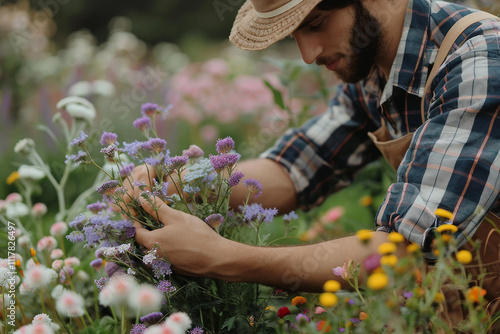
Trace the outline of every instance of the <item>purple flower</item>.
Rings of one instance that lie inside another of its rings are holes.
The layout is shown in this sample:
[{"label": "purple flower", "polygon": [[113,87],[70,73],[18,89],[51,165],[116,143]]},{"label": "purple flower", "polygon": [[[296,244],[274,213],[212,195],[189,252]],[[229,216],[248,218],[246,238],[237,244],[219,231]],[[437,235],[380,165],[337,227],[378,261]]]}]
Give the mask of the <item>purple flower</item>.
[{"label": "purple flower", "polygon": [[100,144],[104,146],[108,146],[115,143],[117,139],[117,134],[109,132],[104,131],[101,138],[100,143]]},{"label": "purple flower", "polygon": [[167,167],[168,168],[167,172],[172,172],[173,170],[177,170],[181,168],[188,162],[189,158],[189,156],[185,155],[181,156],[175,156],[169,159]]},{"label": "purple flower", "polygon": [[249,189],[250,193],[255,193],[255,198],[259,197],[262,193],[262,186],[260,182],[258,180],[254,179],[248,179],[244,181],[243,180],[243,184]]},{"label": "purple flower", "polygon": [[131,329],[130,334],[140,334],[144,333],[147,329],[147,326],[143,324],[133,324]]},{"label": "purple flower", "polygon": [[103,259],[102,258],[98,258],[90,262],[90,266],[97,270],[98,270],[102,267],[103,263]]},{"label": "purple flower", "polygon": [[223,154],[216,156],[210,155],[209,158],[213,168],[219,173],[226,167],[230,168],[238,161],[240,156],[237,154]]},{"label": "purple flower", "polygon": [[62,284],[66,283],[67,279],[73,276],[75,272],[73,268],[69,266],[65,266],[60,270],[59,275],[60,283]]},{"label": "purple flower", "polygon": [[176,287],[172,286],[171,282],[167,280],[160,280],[156,285],[157,289],[163,293],[168,294],[175,292],[177,290]]},{"label": "purple flower", "polygon": [[154,153],[159,153],[165,150],[167,143],[166,141],[160,138],[152,138],[147,142],[145,142],[143,148],[149,150]]},{"label": "purple flower", "polygon": [[308,322],[310,321],[308,317],[304,314],[303,313],[299,313],[296,317],[296,320],[299,324],[301,321]]},{"label": "purple flower", "polygon": [[73,243],[83,242],[85,239],[85,238],[84,234],[80,231],[73,231],[65,237]]},{"label": "purple flower", "polygon": [[136,140],[135,142],[129,143],[124,142],[123,145],[124,146],[123,151],[127,154],[133,157],[137,156],[139,154],[139,150],[142,149],[142,145],[145,143]]},{"label": "purple flower", "polygon": [[199,147],[196,145],[190,145],[189,149],[185,150],[183,150],[182,155],[186,155],[190,158],[195,159],[203,156],[204,154],[203,150]]},{"label": "purple flower", "polygon": [[227,137],[223,139],[218,139],[216,145],[216,149],[218,153],[223,154],[229,153],[232,149],[234,149],[235,144],[232,138],[231,137]]},{"label": "purple flower", "polygon": [[344,331],[345,333],[345,328],[341,327],[340,329],[339,327],[339,332],[343,333]]},{"label": "purple flower", "polygon": [[114,192],[119,185],[119,182],[115,180],[111,180],[106,182],[105,182],[100,186],[97,188],[97,192],[103,195],[107,195],[110,196],[114,194]]},{"label": "purple flower", "polygon": [[205,218],[205,222],[210,226],[215,229],[218,230],[219,226],[223,223],[224,219],[224,217],[220,214],[212,214]]},{"label": "purple flower", "polygon": [[110,145],[100,150],[100,153],[103,153],[106,157],[107,159],[113,161],[115,154],[118,150],[118,149],[115,144],[110,144]]},{"label": "purple flower", "polygon": [[274,216],[277,215],[278,211],[276,208],[270,209],[264,209],[261,204],[256,203],[252,203],[252,204],[246,207],[244,211],[244,221],[253,221],[269,223],[273,220]]},{"label": "purple flower", "polygon": [[148,158],[144,158],[144,162],[147,164],[152,165],[150,166],[155,166],[161,164],[161,159],[156,158],[152,157],[146,157]]},{"label": "purple flower", "polygon": [[243,173],[239,171],[235,171],[231,176],[229,179],[228,183],[230,187],[233,187],[239,184],[240,180],[244,177],[244,174]]},{"label": "purple flower", "polygon": [[98,202],[87,205],[87,209],[97,214],[97,213],[106,209],[108,204],[101,202],[98,201]]},{"label": "purple flower", "polygon": [[204,332],[202,328],[198,326],[194,328],[189,331],[189,334],[203,334]]},{"label": "purple flower", "polygon": [[153,312],[141,317],[140,316],[140,321],[144,323],[150,324],[155,324],[160,320],[162,319],[163,315],[161,312]]},{"label": "purple flower", "polygon": [[404,289],[403,293],[403,297],[406,299],[410,299],[409,298],[413,297],[413,293],[410,291],[405,291]]},{"label": "purple flower", "polygon": [[69,223],[68,225],[72,228],[73,228],[79,231],[82,231],[85,224],[88,220],[84,215],[84,214],[81,213],[70,222]]},{"label": "purple flower", "polygon": [[113,275],[120,274],[125,274],[125,272],[117,263],[108,261],[105,265],[105,270],[106,274],[110,279]]},{"label": "purple flower", "polygon": [[157,104],[150,103],[146,103],[141,106],[141,112],[144,116],[148,116],[150,117],[154,115],[157,112],[159,108]]},{"label": "purple flower", "polygon": [[287,214],[286,213],[283,217],[283,219],[286,223],[290,223],[293,219],[294,220],[298,218],[298,215],[293,211],[292,211]]},{"label": "purple flower", "polygon": [[83,151],[79,151],[77,154],[67,155],[65,156],[66,160],[65,159],[65,164],[67,164],[72,161],[73,162],[77,164],[80,164],[87,161],[86,159],[87,155],[87,153]]},{"label": "purple flower", "polygon": [[365,268],[367,271],[371,271],[379,267],[380,267],[380,262],[381,256],[378,254],[371,254],[365,258],[364,263]]},{"label": "purple flower", "polygon": [[87,134],[83,131],[81,131],[80,136],[72,140],[69,145],[72,146],[82,146],[83,148],[85,140],[88,138]]},{"label": "purple flower", "polygon": [[138,129],[142,131],[146,130],[145,129],[150,127],[151,123],[151,121],[149,117],[144,116],[142,117],[137,119],[133,122],[133,126]]},{"label": "purple flower", "polygon": [[102,277],[99,279],[94,280],[94,282],[96,286],[98,291],[101,291],[109,280],[109,278],[103,277]]},{"label": "purple flower", "polygon": [[350,321],[354,324],[356,325],[360,323],[362,321],[358,318],[350,318]]},{"label": "purple flower", "polygon": [[153,272],[155,277],[158,279],[164,278],[166,276],[164,275],[169,275],[172,273],[170,264],[167,262],[163,260],[153,260],[152,265]]},{"label": "purple flower", "polygon": [[126,177],[130,175],[135,167],[135,165],[134,163],[130,163],[128,164],[123,166],[123,169],[120,170],[120,176],[122,177]]}]

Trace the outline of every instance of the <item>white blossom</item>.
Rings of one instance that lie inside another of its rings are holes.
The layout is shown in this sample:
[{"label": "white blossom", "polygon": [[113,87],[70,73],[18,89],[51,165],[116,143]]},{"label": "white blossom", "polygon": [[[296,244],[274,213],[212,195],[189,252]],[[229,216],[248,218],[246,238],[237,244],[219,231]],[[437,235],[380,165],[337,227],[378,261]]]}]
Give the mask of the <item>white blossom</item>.
[{"label": "white blossom", "polygon": [[81,97],[75,96],[69,96],[59,101],[56,105],[58,109],[65,109],[69,115],[73,118],[78,119],[82,119],[90,122],[96,117],[96,112],[95,108],[91,102]]},{"label": "white blossom", "polygon": [[23,179],[36,180],[34,181],[43,179],[46,175],[45,172],[38,167],[30,165],[22,165],[18,168],[19,176],[19,177]]}]

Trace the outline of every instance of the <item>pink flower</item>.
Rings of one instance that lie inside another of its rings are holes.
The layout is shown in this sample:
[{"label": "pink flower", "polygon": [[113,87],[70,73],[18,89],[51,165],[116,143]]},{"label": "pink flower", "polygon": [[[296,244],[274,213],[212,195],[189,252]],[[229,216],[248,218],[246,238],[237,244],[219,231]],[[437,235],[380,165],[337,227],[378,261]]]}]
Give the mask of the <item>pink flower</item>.
[{"label": "pink flower", "polygon": [[50,229],[50,234],[54,236],[64,236],[68,229],[67,224],[64,222],[60,221],[53,224]]},{"label": "pink flower", "polygon": [[337,267],[333,268],[333,273],[337,276],[339,276],[343,278],[346,276],[346,272],[347,272],[346,268],[342,266]]},{"label": "pink flower", "polygon": [[159,310],[161,306],[163,300],[162,293],[158,289],[151,285],[143,284],[138,287],[133,292],[129,294],[128,299],[128,303],[131,308],[136,311],[139,311],[143,314],[154,312]]},{"label": "pink flower", "polygon": [[61,295],[56,302],[56,308],[59,313],[64,316],[71,317],[78,317],[84,315],[84,302],[82,296],[72,291],[64,290]]},{"label": "pink flower", "polygon": [[164,325],[168,327],[169,326],[180,329],[182,333],[186,332],[191,326],[192,325],[192,321],[191,320],[187,314],[183,312],[174,312],[167,318],[164,324]]},{"label": "pink flower", "polygon": [[57,271],[58,271],[62,268],[64,263],[63,264],[63,260],[58,259],[52,262],[52,268]]},{"label": "pink flower", "polygon": [[36,217],[40,217],[44,216],[47,212],[48,211],[47,206],[43,203],[37,203],[33,205],[32,210],[32,214]]},{"label": "pink flower", "polygon": [[327,222],[334,222],[341,218],[344,213],[344,209],[341,207],[334,207],[326,212],[324,216],[324,218],[326,221]]},{"label": "pink flower", "polygon": [[65,266],[74,267],[80,265],[80,261],[79,258],[75,257],[69,257],[64,260],[64,262]]},{"label": "pink flower", "polygon": [[60,249],[54,249],[50,254],[50,258],[54,260],[59,259],[64,255],[62,250]]},{"label": "pink flower", "polygon": [[216,76],[224,76],[228,74],[229,72],[229,67],[225,60],[219,59],[211,59],[206,62],[203,66],[203,70],[205,71],[209,74]]},{"label": "pink flower", "polygon": [[55,272],[51,269],[49,269],[42,265],[38,265],[40,266],[35,266],[27,270],[24,274],[24,280],[30,288],[35,288],[33,289],[44,287],[50,284],[55,278],[53,274]]},{"label": "pink flower", "polygon": [[315,314],[320,314],[324,312],[326,312],[326,310],[320,306],[317,306],[315,309]]},{"label": "pink flower", "polygon": [[15,192],[13,192],[7,196],[6,201],[9,203],[15,203],[22,202],[22,197],[19,193]]},{"label": "pink flower", "polygon": [[37,244],[37,248],[40,252],[41,251],[45,250],[50,251],[56,248],[57,244],[57,243],[56,239],[52,236],[46,236],[41,239],[40,239]]}]

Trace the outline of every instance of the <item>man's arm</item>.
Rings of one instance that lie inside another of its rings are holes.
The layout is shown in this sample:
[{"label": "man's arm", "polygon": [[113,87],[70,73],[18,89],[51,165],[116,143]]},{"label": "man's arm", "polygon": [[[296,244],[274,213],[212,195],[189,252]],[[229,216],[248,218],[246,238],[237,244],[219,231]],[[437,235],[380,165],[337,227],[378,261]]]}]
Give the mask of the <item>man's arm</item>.
[{"label": "man's arm", "polygon": [[[282,165],[269,159],[255,159],[237,163],[236,169],[245,175],[244,180],[253,178],[259,181],[263,187],[262,195],[255,199],[253,195],[250,198],[250,202],[257,202],[261,204],[265,207],[276,207],[281,215],[296,209],[297,205],[297,195],[288,172]],[[230,200],[230,207],[237,208],[245,202],[248,194],[248,189],[241,183],[232,189]]]},{"label": "man's arm", "polygon": [[[324,282],[330,279],[338,279],[344,289],[349,289],[349,284],[333,274],[332,268],[342,266],[350,260],[356,265],[369,255],[376,252],[379,245],[387,240],[387,232],[374,232],[374,237],[368,245],[364,245],[354,236],[309,245],[282,247],[261,247],[242,244],[222,237],[216,233],[203,221],[195,217],[169,207],[157,198],[159,216],[165,227],[150,232],[136,223],[136,241],[151,250],[156,243],[161,250],[158,255],[167,257],[176,272],[188,275],[209,277],[232,282],[241,282],[258,283],[292,290],[309,291],[321,291]],[[143,207],[151,214],[156,215],[149,204],[144,202]],[[358,279],[362,282],[367,277],[363,268]],[[404,253],[404,246],[400,245],[399,254]]]}]

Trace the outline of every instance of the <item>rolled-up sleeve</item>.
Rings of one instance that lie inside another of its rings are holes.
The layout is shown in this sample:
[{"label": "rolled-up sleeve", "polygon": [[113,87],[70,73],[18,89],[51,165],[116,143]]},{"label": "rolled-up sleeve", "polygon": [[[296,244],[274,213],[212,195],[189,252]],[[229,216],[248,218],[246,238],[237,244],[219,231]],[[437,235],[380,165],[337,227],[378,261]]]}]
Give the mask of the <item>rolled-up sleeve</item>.
[{"label": "rolled-up sleeve", "polygon": [[328,195],[351,184],[354,175],[365,165],[378,157],[379,153],[367,136],[367,132],[376,130],[380,124],[380,120],[373,117],[378,105],[378,99],[363,91],[364,86],[360,84],[348,84],[339,86],[327,112],[312,119],[301,127],[289,130],[269,149],[260,156],[271,159],[283,165],[289,172],[297,193],[300,208],[306,210],[323,202]]},{"label": "rolled-up sleeve", "polygon": [[440,224],[434,213],[438,207],[453,212],[453,221],[458,227],[456,238],[460,246],[474,233],[488,211],[499,197],[500,183],[499,173],[500,167],[500,65],[498,38],[472,39],[453,56],[438,73],[431,88],[433,95],[426,103],[427,112],[427,120],[415,133],[411,144],[397,173],[397,182],[391,185],[376,217],[376,224],[384,231],[396,230],[401,233],[409,240],[422,246],[424,251],[428,251],[433,235],[432,230]]}]

